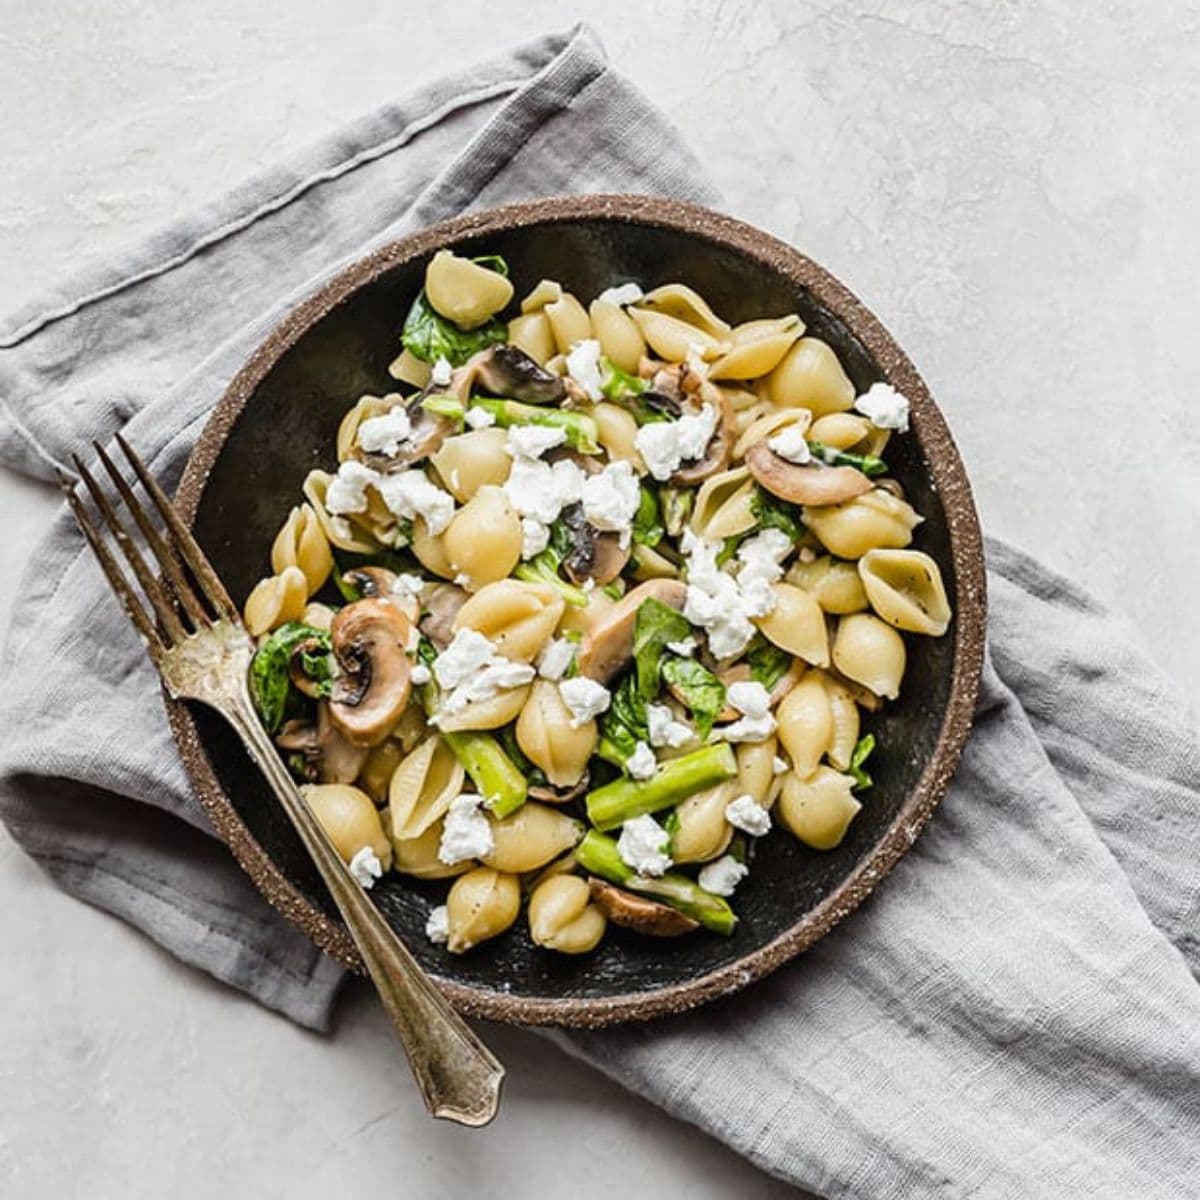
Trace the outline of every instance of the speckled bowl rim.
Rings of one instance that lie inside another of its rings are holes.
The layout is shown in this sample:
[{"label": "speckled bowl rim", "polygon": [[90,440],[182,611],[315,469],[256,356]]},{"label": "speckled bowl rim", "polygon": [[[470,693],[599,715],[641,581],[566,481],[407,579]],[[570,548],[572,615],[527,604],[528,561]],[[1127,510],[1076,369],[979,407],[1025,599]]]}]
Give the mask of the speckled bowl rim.
[{"label": "speckled bowl rim", "polygon": [[[830,895],[769,943],[696,979],[650,990],[596,998],[517,996],[434,977],[455,1008],[472,1016],[511,1023],[592,1028],[679,1013],[743,989],[810,947],[856,909],[914,842],[944,794],[955,771],[972,722],[985,652],[986,580],[982,537],[966,473],[946,423],[916,369],[875,316],[829,272],[788,244],[731,217],[681,201],[629,195],[590,195],[549,198],[473,213],[445,221],[381,247],[341,271],[284,317],[240,370],[213,411],[188,460],[175,500],[186,522],[193,522],[211,471],[240,412],[280,357],[333,308],[395,266],[431,253],[450,242],[538,224],[607,221],[679,232],[744,256],[810,294],[837,317],[865,347],[887,380],[911,399],[914,429],[946,513],[954,572],[955,641],[950,697],[933,754],[880,841]],[[335,959],[361,974],[364,967],[345,928],[314,905],[284,875],[245,826],[220,785],[187,707],[164,696],[171,728],[203,807],[218,833],[268,901]]]}]

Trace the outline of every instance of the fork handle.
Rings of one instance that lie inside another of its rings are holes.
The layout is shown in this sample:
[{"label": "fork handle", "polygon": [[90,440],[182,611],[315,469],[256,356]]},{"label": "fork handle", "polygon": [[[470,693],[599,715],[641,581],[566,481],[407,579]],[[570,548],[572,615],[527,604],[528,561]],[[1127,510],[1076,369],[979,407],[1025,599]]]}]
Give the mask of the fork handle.
[{"label": "fork handle", "polygon": [[484,1126],[496,1113],[504,1068],[462,1018],[454,1011],[354,879],[304,801],[254,712],[247,692],[230,711],[224,711],[268,781],[316,865],[341,914],[402,1043],[427,1108],[433,1115],[470,1126]]}]

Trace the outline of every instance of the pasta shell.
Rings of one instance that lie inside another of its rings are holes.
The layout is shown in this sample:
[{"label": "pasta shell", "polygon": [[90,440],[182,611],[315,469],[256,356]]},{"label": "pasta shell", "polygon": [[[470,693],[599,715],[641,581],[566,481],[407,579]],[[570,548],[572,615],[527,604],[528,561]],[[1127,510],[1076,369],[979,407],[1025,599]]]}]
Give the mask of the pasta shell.
[{"label": "pasta shell", "polygon": [[343,462],[355,456],[358,430],[364,421],[383,415],[404,401],[398,394],[394,393],[385,396],[364,395],[345,414],[340,422],[336,439],[336,445],[338,461]]},{"label": "pasta shell", "polygon": [[439,718],[438,727],[445,732],[497,729],[517,718],[529,695],[530,685],[526,684],[500,692],[491,699],[472,701],[456,714]]},{"label": "pasta shell", "polygon": [[778,406],[807,408],[816,418],[832,412],[850,410],[855,398],[854,386],[843,369],[835,353],[827,343],[815,337],[804,337],[795,343],[767,378],[767,388],[770,399]]},{"label": "pasta shell", "polygon": [[311,505],[305,504],[293,508],[274,541],[271,553],[272,569],[278,574],[288,567],[298,567],[306,577],[308,595],[317,592],[328,578],[333,566],[333,560],[328,540]]},{"label": "pasta shell", "polygon": [[785,777],[776,811],[782,824],[805,845],[817,850],[831,850],[841,843],[851,822],[861,809],[861,804],[852,794],[853,779],[823,766],[803,780],[793,774]]},{"label": "pasta shell", "polygon": [[693,352],[703,360],[710,361],[720,357],[727,348],[727,343],[719,340],[710,333],[675,317],[656,311],[633,307],[628,311],[645,340],[656,355],[668,362],[677,363],[685,362]]},{"label": "pasta shell", "polygon": [[588,595],[587,604],[583,606],[567,605],[559,624],[559,632],[586,634],[593,626],[603,619],[604,615],[616,605],[617,601],[598,589]]},{"label": "pasta shell", "polygon": [[[868,440],[871,432],[875,427],[864,417],[848,412],[835,412],[818,418],[811,427],[810,434],[812,439],[834,449],[848,451],[864,445]],[[876,451],[865,451],[871,453]]]},{"label": "pasta shell", "polygon": [[867,595],[855,564],[823,555],[809,561],[797,560],[784,576],[788,582],[810,593],[826,613],[842,615],[864,610],[868,607]]},{"label": "pasta shell", "polygon": [[453,629],[471,628],[487,636],[505,657],[520,662],[532,662],[551,638],[566,606],[561,595],[553,586],[503,579],[485,586],[463,604],[454,618]]},{"label": "pasta shell", "polygon": [[839,504],[815,507],[807,505],[803,510],[803,522],[830,552],[844,559],[858,559],[872,549],[884,548],[895,549],[906,547],[912,540],[912,530],[923,520],[906,502],[885,489],[877,487],[871,491]]},{"label": "pasta shell", "polygon": [[325,604],[311,601],[305,608],[301,618],[304,624],[326,632],[330,631],[335,610]]},{"label": "pasta shell", "polygon": [[597,945],[605,932],[607,920],[600,908],[591,902],[590,889],[586,881],[577,876],[560,874],[547,878],[535,888],[529,900],[528,913],[531,938],[538,945],[566,954],[586,953]]},{"label": "pasta shell", "polygon": [[654,549],[645,545],[633,544],[631,556],[634,564],[633,577],[640,581],[662,578],[678,578],[679,569],[676,564]]},{"label": "pasta shell", "polygon": [[542,366],[557,352],[550,321],[541,310],[522,314],[508,322],[508,343],[522,350]]},{"label": "pasta shell", "polygon": [[327,539],[332,546],[353,553],[372,555],[378,554],[383,547],[379,541],[357,523],[344,516],[329,514],[325,507],[325,498],[332,476],[327,472],[315,469],[306,476],[302,490],[310,504]]},{"label": "pasta shell", "polygon": [[676,807],[673,820],[675,826],[671,835],[670,854],[676,863],[708,862],[723,853],[732,839],[733,829],[725,818],[726,807],[738,794],[736,780],[731,780],[688,797]]},{"label": "pasta shell", "polygon": [[246,601],[243,616],[246,629],[253,637],[259,637],[282,625],[300,618],[305,608],[308,596],[308,584],[304,573],[297,567],[288,566],[279,574],[261,580],[251,592]]},{"label": "pasta shell", "polygon": [[595,720],[589,720],[576,727],[571,726],[572,714],[563,701],[556,683],[539,679],[533,684],[528,698],[517,720],[515,735],[522,752],[545,774],[551,785],[557,788],[571,788],[580,781],[598,741],[598,728]]},{"label": "pasta shell", "polygon": [[501,820],[490,818],[493,837],[493,850],[482,860],[488,865],[505,872],[520,873],[537,869],[578,844],[584,833],[584,825],[554,807],[532,801],[528,801],[512,815]]},{"label": "pasta shell", "polygon": [[823,667],[829,665],[828,636],[823,612],[816,600],[807,592],[790,584],[781,582],[771,585],[776,602],[770,613],[753,621],[759,629],[775,645],[813,665]]},{"label": "pasta shell", "polygon": [[389,364],[388,371],[391,376],[400,382],[408,384],[418,389],[424,389],[430,381],[432,370],[432,365],[418,358],[406,349]]},{"label": "pasta shell", "polygon": [[430,460],[444,486],[461,504],[465,504],[484,486],[501,486],[507,480],[512,468],[512,458],[507,451],[507,433],[496,426],[468,432],[447,438]]},{"label": "pasta shell", "polygon": [[946,632],[952,615],[939,568],[932,558],[918,550],[876,549],[870,551],[859,560],[858,571],[867,597],[876,613],[889,624],[905,631],[938,637]]},{"label": "pasta shell", "polygon": [[777,753],[777,737],[770,736],[762,741],[741,743],[736,747],[735,754],[737,762],[736,794],[749,794],[759,805],[769,808],[774,799],[779,776],[775,773],[775,760]]},{"label": "pasta shell", "polygon": [[637,422],[629,411],[614,403],[602,402],[591,408],[590,413],[597,426],[597,440],[607,452],[610,460],[621,460],[630,462],[638,474],[645,474],[646,470],[644,463],[636,447]]},{"label": "pasta shell", "polygon": [[390,738],[369,750],[355,783],[370,796],[374,803],[381,804],[387,800],[389,783],[396,769],[405,756],[401,743],[394,737]]},{"label": "pasta shell", "polygon": [[550,325],[558,352],[565,355],[574,345],[591,337],[591,324],[586,310],[574,295],[564,292],[558,299],[546,305],[544,311]]},{"label": "pasta shell", "polygon": [[517,878],[483,866],[470,871],[455,881],[447,895],[448,927],[447,949],[453,953],[461,953],[507,930],[514,922],[518,914],[520,902],[520,890]]},{"label": "pasta shell", "polygon": [[602,352],[607,359],[621,370],[635,374],[646,351],[646,343],[636,323],[622,308],[608,301],[595,299],[589,307],[592,334],[600,343]]},{"label": "pasta shell", "polygon": [[830,763],[839,771],[846,771],[849,767],[851,758],[860,734],[860,717],[858,707],[850,691],[831,677],[825,676],[823,680],[829,695],[831,712],[833,719],[833,734],[827,754]]},{"label": "pasta shell", "polygon": [[378,813],[369,796],[359,788],[345,784],[312,784],[302,786],[299,790],[306,804],[343,860],[348,863],[360,849],[370,847],[386,870],[392,863],[393,849],[385,833]]},{"label": "pasta shell", "polygon": [[840,619],[834,638],[832,656],[837,670],[848,679],[861,684],[877,695],[889,699],[897,698],[906,664],[906,652],[903,639],[892,627],[870,613],[857,613]]},{"label": "pasta shell", "polygon": [[444,534],[436,536],[430,534],[426,522],[419,517],[414,520],[410,547],[415,557],[427,570],[444,579],[453,580],[457,572],[447,556],[443,542]]},{"label": "pasta shell", "polygon": [[439,857],[439,849],[445,821],[439,820],[417,837],[410,839],[393,839],[393,868],[399,872],[421,879],[431,880],[447,878],[465,873],[475,865],[473,860],[466,860],[450,865],[443,863]]},{"label": "pasta shell", "polygon": [[755,379],[769,374],[780,362],[789,349],[803,335],[804,327],[799,317],[793,314],[781,318],[750,321],[735,327],[730,334],[731,348],[723,357],[714,363],[708,377],[713,380],[736,379]]},{"label": "pasta shell", "polygon": [[741,433],[734,447],[734,457],[739,459],[744,457],[747,451],[754,445],[778,433],[786,427],[797,425],[802,427],[802,432],[807,431],[812,415],[805,409],[772,409],[758,417]]},{"label": "pasta shell", "polygon": [[563,288],[558,282],[546,279],[542,279],[536,286],[521,302],[521,314],[531,314],[543,311],[548,305],[561,299],[563,295]]},{"label": "pasta shell", "polygon": [[815,771],[832,741],[834,729],[833,716],[828,693],[819,672],[809,672],[782,700],[776,713],[778,738],[786,750],[797,775],[805,777]]},{"label": "pasta shell", "polygon": [[692,529],[701,537],[709,541],[717,541],[749,531],[757,522],[752,505],[756,490],[755,482],[746,467],[739,467],[712,476],[704,482],[696,495],[691,522]]},{"label": "pasta shell", "polygon": [[455,579],[462,576],[462,586],[474,591],[487,583],[506,578],[520,560],[522,541],[521,521],[500,487],[488,485],[481,488],[456,514],[442,536],[442,545]]},{"label": "pasta shell", "polygon": [[424,741],[399,764],[391,778],[388,789],[388,801],[393,837],[402,840],[417,838],[445,816],[453,799],[462,791],[465,772],[449,745],[440,735],[434,734]]},{"label": "pasta shell", "polygon": [[513,295],[513,285],[505,276],[448,250],[441,250],[434,255],[425,272],[425,294],[434,310],[463,329],[472,329],[482,324],[508,304]]},{"label": "pasta shell", "polygon": [[716,315],[704,299],[693,289],[678,282],[657,287],[644,295],[633,311],[649,311],[667,315],[705,332],[720,340],[726,339],[731,331],[730,325]]}]

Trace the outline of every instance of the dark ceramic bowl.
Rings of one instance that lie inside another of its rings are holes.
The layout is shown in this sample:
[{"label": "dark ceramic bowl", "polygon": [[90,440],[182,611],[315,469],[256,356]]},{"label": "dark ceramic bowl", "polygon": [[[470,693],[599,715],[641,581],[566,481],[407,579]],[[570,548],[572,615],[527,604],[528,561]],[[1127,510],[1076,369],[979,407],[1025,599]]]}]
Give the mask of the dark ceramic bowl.
[{"label": "dark ceramic bowl", "polygon": [[[446,888],[389,874],[372,892],[382,911],[457,1007],[470,1014],[519,1023],[595,1026],[677,1012],[738,990],[810,946],[860,903],[911,844],[946,789],[968,732],[977,691],[984,641],[985,584],[980,534],[965,472],[945,423],[914,367],[876,319],[824,269],[773,237],[722,215],[673,201],[619,195],[546,200],[468,215],[395,242],[340,273],[286,318],[238,374],[213,414],[190,459],[178,495],[179,505],[234,597],[244,598],[267,566],[269,546],[311,467],[334,467],[334,437],[341,415],[360,395],[393,389],[386,367],[398,351],[400,328],[432,252],[446,245],[470,254],[501,253],[511,265],[517,296],[549,276],[584,298],[627,278],[646,286],[680,280],[697,289],[730,322],[794,311],[835,349],[860,392],[882,377],[912,401],[913,434],[892,439],[887,458],[924,520],[914,543],[939,561],[956,615],[943,639],[909,638],[909,664],[901,700],[867,722],[881,742],[870,766],[876,782],[841,847],[829,853],[810,852],[789,836],[770,837],[757,847],[753,873],[737,893],[738,928],[730,939],[700,934],[671,941],[648,940],[613,927],[595,953],[574,959],[534,947],[524,924],[460,957],[450,957],[422,934],[427,914]],[[169,704],[171,724],[193,781],[216,827],[264,895],[331,955],[359,969],[356,951],[293,830],[228,726],[205,709]]]}]

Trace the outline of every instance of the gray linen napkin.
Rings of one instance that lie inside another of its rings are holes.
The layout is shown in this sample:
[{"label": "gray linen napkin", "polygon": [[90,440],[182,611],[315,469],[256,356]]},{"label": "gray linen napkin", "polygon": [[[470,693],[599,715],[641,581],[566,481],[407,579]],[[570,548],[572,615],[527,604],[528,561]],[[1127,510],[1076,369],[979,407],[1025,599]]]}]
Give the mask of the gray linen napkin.
[{"label": "gray linen napkin", "polygon": [[[556,1042],[641,1094],[719,1137],[774,1174],[829,1196],[945,1195],[1146,1197],[1195,1195],[1200,1166],[1200,756],[1184,705],[1117,617],[1016,551],[992,542],[990,651],[979,718],[956,781],[932,823],[877,895],[830,939],[739,998],[682,1018],[594,1034],[553,1033]],[[539,194],[607,190],[661,193],[712,203],[715,195],[675,132],[605,61],[594,35],[583,29],[529,44],[377,112],[0,324],[0,462],[44,478],[84,441],[123,429],[172,487],[202,422],[237,367],[281,313],[343,261],[382,241],[459,211]],[[269,909],[208,830],[170,741],[151,670],[64,514],[33,557],[0,664],[0,814],[15,838],[65,890],[125,918],[177,955],[305,1025],[325,1029],[341,972]]]}]

